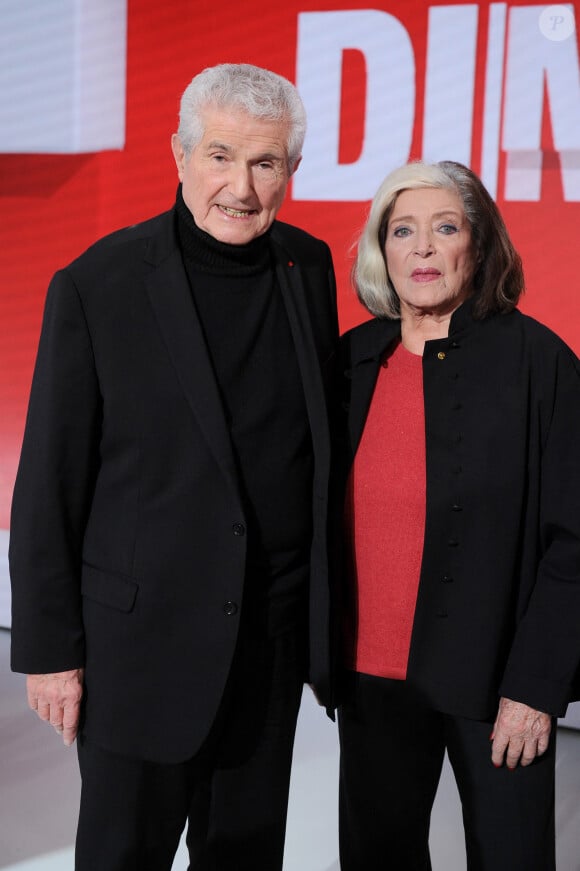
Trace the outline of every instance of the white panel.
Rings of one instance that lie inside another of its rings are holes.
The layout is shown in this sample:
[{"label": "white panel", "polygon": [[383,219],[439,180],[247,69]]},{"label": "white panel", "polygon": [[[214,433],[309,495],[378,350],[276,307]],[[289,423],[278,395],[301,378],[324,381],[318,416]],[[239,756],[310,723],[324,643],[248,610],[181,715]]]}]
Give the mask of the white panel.
[{"label": "white panel", "polygon": [[125,112],[127,0],[0,0],[0,153],[77,153],[123,148],[125,139]]},{"label": "white panel", "polygon": [[11,624],[11,596],[8,565],[8,552],[9,534],[7,530],[0,529],[0,628],[10,628]]}]

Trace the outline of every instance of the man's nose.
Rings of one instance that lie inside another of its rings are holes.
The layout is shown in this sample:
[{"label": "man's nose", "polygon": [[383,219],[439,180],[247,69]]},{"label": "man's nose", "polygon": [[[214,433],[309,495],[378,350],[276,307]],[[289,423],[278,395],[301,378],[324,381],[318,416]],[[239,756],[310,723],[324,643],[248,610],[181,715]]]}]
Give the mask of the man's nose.
[{"label": "man's nose", "polygon": [[233,165],[230,181],[230,185],[232,192],[240,201],[247,199],[253,190],[253,180],[251,167],[243,165]]}]

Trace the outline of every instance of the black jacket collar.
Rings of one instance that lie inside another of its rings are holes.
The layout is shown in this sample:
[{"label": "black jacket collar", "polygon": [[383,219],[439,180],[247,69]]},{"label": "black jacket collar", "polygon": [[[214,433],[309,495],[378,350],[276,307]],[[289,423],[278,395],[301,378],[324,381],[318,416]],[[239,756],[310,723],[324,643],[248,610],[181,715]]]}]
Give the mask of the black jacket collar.
[{"label": "black jacket collar", "polygon": [[[399,319],[375,318],[354,328],[343,336],[343,342],[348,346],[350,359],[352,365],[371,360],[380,360],[392,343],[400,338],[401,332],[401,323]],[[474,297],[470,297],[452,313],[449,331],[449,339],[454,339],[472,327],[474,323],[473,309],[474,303]]]}]

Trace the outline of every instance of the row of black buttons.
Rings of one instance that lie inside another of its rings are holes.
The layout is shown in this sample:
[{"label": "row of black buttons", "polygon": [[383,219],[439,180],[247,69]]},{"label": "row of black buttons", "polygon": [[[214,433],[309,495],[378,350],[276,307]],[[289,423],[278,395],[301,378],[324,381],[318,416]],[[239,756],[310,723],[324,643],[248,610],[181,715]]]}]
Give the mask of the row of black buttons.
[{"label": "row of black buttons", "polygon": [[[443,619],[449,617],[448,612],[445,607],[440,607],[436,612],[437,617]],[[441,579],[442,583],[447,584],[454,583],[454,577],[450,574],[446,573]],[[448,547],[455,548],[459,546],[459,540],[454,537],[448,538]],[[452,406],[452,411],[461,411],[463,406],[459,400],[455,400]],[[461,464],[456,464],[452,469],[453,475],[460,475],[463,470]],[[452,512],[460,512],[463,510],[461,505],[456,501],[451,507]],[[454,438],[455,444],[460,445],[463,439],[462,434],[458,433]],[[454,371],[450,376],[453,380],[458,380],[460,374]],[[454,341],[449,345],[450,349],[455,349],[459,348],[459,344]],[[447,355],[443,352],[439,352],[437,356],[439,360],[444,360]]]}]

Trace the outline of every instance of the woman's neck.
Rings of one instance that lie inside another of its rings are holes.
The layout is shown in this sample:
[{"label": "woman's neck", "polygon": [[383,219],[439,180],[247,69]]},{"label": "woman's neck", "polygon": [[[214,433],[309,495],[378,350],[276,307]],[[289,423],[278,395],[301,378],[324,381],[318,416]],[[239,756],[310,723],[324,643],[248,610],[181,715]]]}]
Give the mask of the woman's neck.
[{"label": "woman's neck", "polygon": [[449,312],[442,315],[429,312],[402,312],[401,324],[402,342],[405,348],[412,353],[419,355],[423,354],[425,342],[448,337],[450,323],[453,312]]}]

